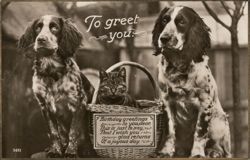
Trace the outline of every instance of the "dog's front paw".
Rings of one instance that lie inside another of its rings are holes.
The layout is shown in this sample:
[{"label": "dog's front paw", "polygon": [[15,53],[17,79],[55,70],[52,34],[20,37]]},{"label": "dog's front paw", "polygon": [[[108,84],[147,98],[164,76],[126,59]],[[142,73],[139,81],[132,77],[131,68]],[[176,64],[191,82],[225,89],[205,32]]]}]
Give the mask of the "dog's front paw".
[{"label": "dog's front paw", "polygon": [[209,152],[207,156],[210,158],[223,158],[222,153],[218,151],[213,150]]},{"label": "dog's front paw", "polygon": [[193,147],[191,151],[191,156],[189,157],[194,158],[201,158],[205,157],[205,147],[204,147],[207,140],[205,139],[198,139],[196,136],[196,140],[194,142]]},{"label": "dog's front paw", "polygon": [[205,153],[203,148],[199,147],[198,147],[194,149],[192,149],[192,150],[190,158],[204,158],[205,157]]},{"label": "dog's front paw", "polygon": [[172,155],[171,155],[168,153],[159,153],[157,157],[158,158],[170,158],[174,156]]},{"label": "dog's front paw", "polygon": [[62,157],[62,153],[60,149],[55,147],[49,147],[51,148],[47,149],[47,157],[50,158],[58,158]]},{"label": "dog's front paw", "polygon": [[174,144],[173,146],[172,143],[166,143],[164,147],[158,152],[159,156],[159,157],[164,158],[162,157],[166,158],[169,157],[173,157],[175,150]]},{"label": "dog's front paw", "polygon": [[64,156],[68,158],[77,158],[77,149],[71,148],[73,147],[68,147],[65,152],[65,155]]}]

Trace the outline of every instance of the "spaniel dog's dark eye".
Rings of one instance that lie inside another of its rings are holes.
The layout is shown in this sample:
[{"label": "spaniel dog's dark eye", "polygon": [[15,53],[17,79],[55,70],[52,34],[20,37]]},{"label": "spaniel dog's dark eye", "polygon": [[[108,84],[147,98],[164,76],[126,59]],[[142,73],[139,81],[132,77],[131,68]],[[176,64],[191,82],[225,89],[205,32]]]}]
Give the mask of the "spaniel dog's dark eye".
[{"label": "spaniel dog's dark eye", "polygon": [[170,17],[169,16],[165,16],[162,21],[163,24],[167,24],[170,20]]},{"label": "spaniel dog's dark eye", "polygon": [[59,26],[55,23],[51,23],[50,26],[49,26],[52,33],[57,33],[59,30]]},{"label": "spaniel dog's dark eye", "polygon": [[186,23],[184,19],[181,19],[179,22],[180,25],[184,25]]},{"label": "spaniel dog's dark eye", "polygon": [[38,33],[40,32],[43,26],[43,23],[38,23],[35,28],[35,32]]},{"label": "spaniel dog's dark eye", "polygon": [[162,22],[162,23],[166,24],[167,23],[167,19],[165,17]]},{"label": "spaniel dog's dark eye", "polygon": [[181,16],[176,19],[176,23],[180,25],[181,26],[186,24],[187,23],[184,17],[182,16]]}]

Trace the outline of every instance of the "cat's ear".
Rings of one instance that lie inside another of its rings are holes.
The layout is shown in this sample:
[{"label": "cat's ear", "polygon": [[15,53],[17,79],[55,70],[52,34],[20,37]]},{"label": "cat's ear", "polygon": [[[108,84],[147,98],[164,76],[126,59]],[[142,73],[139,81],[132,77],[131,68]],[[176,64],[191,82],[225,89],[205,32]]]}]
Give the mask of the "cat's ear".
[{"label": "cat's ear", "polygon": [[100,80],[103,80],[107,78],[108,76],[109,75],[105,72],[107,71],[104,71],[102,68],[99,72]]},{"label": "cat's ear", "polygon": [[119,72],[119,76],[121,76],[124,80],[125,82],[126,80],[126,69],[123,67],[122,67]]}]

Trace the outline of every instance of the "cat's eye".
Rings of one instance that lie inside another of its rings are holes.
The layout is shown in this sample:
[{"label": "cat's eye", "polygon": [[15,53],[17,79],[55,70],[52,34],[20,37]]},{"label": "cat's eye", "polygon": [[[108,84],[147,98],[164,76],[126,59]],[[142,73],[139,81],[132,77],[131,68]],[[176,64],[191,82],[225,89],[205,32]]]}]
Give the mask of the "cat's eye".
[{"label": "cat's eye", "polygon": [[99,88],[99,89],[100,92],[104,92],[106,90],[103,88]]},{"label": "cat's eye", "polygon": [[119,90],[126,90],[126,86],[122,85],[120,85],[116,88]]},{"label": "cat's eye", "polygon": [[103,77],[99,80],[102,82],[107,81],[109,79],[107,77]]},{"label": "cat's eye", "polygon": [[110,88],[106,86],[100,86],[98,90],[102,92],[106,91],[106,90]]}]

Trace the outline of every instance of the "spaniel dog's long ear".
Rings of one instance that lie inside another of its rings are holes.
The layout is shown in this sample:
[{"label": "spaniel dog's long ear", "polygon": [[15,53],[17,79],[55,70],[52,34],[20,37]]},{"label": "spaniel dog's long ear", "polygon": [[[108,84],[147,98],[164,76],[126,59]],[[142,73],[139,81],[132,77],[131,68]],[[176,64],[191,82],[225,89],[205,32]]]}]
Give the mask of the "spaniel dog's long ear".
[{"label": "spaniel dog's long ear", "polygon": [[82,42],[82,38],[83,38],[81,33],[73,23],[68,19],[61,18],[62,25],[61,36],[59,43],[59,49],[61,54],[65,57],[71,57],[80,46]]},{"label": "spaniel dog's long ear", "polygon": [[190,57],[195,61],[197,62],[202,61],[202,56],[207,53],[205,51],[211,47],[210,32],[210,28],[206,25],[202,19],[195,11],[191,9],[191,10],[194,14],[195,18],[193,24],[188,33],[187,40],[183,50],[187,49],[189,51],[186,53],[190,53],[189,57]]},{"label": "spaniel dog's long ear", "polygon": [[24,33],[19,39],[18,44],[17,43],[18,49],[20,49],[22,51],[23,51],[29,48],[34,44],[36,36],[34,28],[34,26],[37,20],[35,20],[29,24]]},{"label": "spaniel dog's long ear", "polygon": [[158,40],[160,35],[164,28],[164,26],[162,22],[164,14],[170,9],[166,7],[166,8],[163,9],[157,19],[155,23],[154,28],[152,32],[152,43],[154,47],[155,52],[154,55],[159,55],[161,52],[161,48],[159,47]]}]

